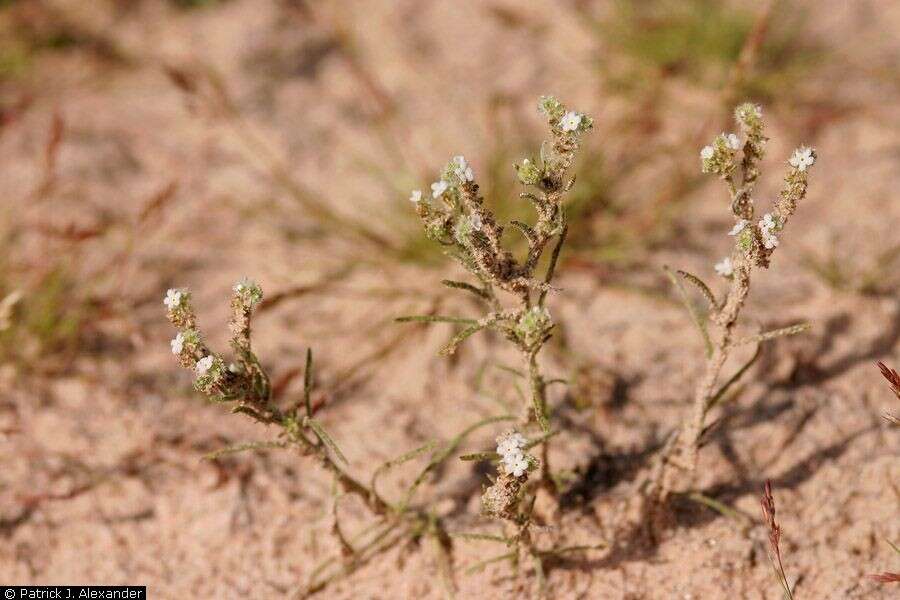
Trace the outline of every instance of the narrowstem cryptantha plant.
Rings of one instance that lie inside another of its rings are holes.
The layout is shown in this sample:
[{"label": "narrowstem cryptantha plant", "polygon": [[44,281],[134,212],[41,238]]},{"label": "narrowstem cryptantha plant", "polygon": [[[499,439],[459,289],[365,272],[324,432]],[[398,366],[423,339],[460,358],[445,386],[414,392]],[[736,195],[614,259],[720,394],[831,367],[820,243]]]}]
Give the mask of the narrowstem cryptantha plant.
[{"label": "narrowstem cryptantha plant", "polygon": [[[462,328],[442,350],[441,354],[452,354],[463,341],[481,330],[497,331],[513,344],[520,354],[523,366],[522,373],[529,383],[529,400],[521,410],[520,428],[536,423],[544,434],[530,442],[518,431],[510,431],[497,438],[497,453],[483,453],[462,457],[469,460],[495,460],[499,473],[482,495],[482,513],[512,525],[514,532],[495,538],[513,549],[496,559],[509,559],[516,563],[526,556],[532,557],[537,573],[542,573],[542,558],[548,553],[538,551],[533,545],[530,532],[534,495],[526,502],[529,473],[543,465],[542,483],[552,482],[547,459],[547,440],[551,434],[545,379],[538,364],[538,353],[551,336],[554,324],[545,303],[567,230],[564,197],[575,181],[569,174],[583,134],[592,128],[592,118],[570,110],[553,97],[542,97],[538,105],[549,126],[551,140],[542,145],[539,159],[526,158],[515,167],[520,182],[526,189],[519,197],[534,206],[536,219],[532,225],[517,220],[510,223],[524,237],[528,247],[526,255],[518,260],[503,244],[504,225],[499,223],[480,195],[473,169],[463,156],[456,156],[446,165],[437,181],[431,184],[430,196],[414,189],[410,198],[423,222],[426,236],[443,246],[446,252],[475,277],[477,284],[446,280],[443,285],[471,293],[484,303],[487,313],[478,319],[426,315],[400,318],[400,321],[448,322],[462,324]],[[556,242],[542,279],[535,275],[547,247],[555,237]],[[543,442],[543,461],[527,454],[526,450]],[[513,306],[504,306],[497,293],[504,292],[514,298]]]},{"label": "narrowstem cryptantha plant", "polygon": [[[806,197],[808,172],[816,159],[815,150],[805,147],[798,148],[788,161],[789,169],[778,199],[774,201],[771,211],[755,222],[753,192],[760,174],[759,167],[768,139],[765,135],[761,108],[749,102],[738,106],[734,114],[742,135],[722,133],[700,152],[703,172],[716,174],[726,183],[735,224],[729,234],[736,239],[732,254],[715,265],[716,272],[731,283],[724,298],[719,300],[708,285],[698,277],[683,271],[669,272],[702,335],[706,352],[706,365],[696,389],[690,414],[664,446],[644,494],[657,503],[664,503],[681,479],[691,480],[697,462],[697,456],[709,413],[750,366],[758,354],[760,343],[780,336],[795,334],[809,327],[803,324],[740,338],[736,336],[739,316],[749,293],[753,268],[767,268],[785,227],[799,204]],[[756,344],[756,351],[752,358],[724,383],[719,385],[721,372],[733,349],[741,344]],[[708,311],[705,319],[688,301],[681,279],[695,285],[708,303]]]},{"label": "narrowstem cryptantha plant", "polygon": [[[309,582],[298,593],[303,596],[319,591],[332,582],[347,575],[377,554],[395,546],[404,540],[432,539],[437,552],[442,582],[452,594],[452,543],[438,515],[428,506],[413,506],[414,496],[424,481],[456,450],[466,437],[478,429],[498,422],[514,420],[514,416],[501,416],[484,419],[468,427],[444,445],[428,444],[381,465],[373,474],[370,483],[365,483],[347,473],[343,466],[348,461],[316,416],[317,408],[310,402],[313,384],[311,352],[307,353],[303,396],[291,406],[282,407],[275,401],[269,377],[251,347],[251,315],[262,299],[262,289],[252,281],[244,280],[234,285],[231,303],[232,313],[230,322],[231,342],[236,361],[227,364],[222,355],[209,348],[198,326],[189,291],[185,289],[169,289],[164,299],[168,318],[179,331],[170,344],[181,365],[195,373],[194,387],[214,402],[232,404],[232,412],[245,414],[259,423],[279,427],[279,437],[274,441],[239,444],[212,454],[212,458],[240,451],[270,448],[293,448],[302,455],[312,457],[333,476],[335,484],[332,532],[340,544],[341,558],[329,558],[313,569]],[[377,491],[377,478],[389,469],[414,459],[433,450],[427,464],[398,501],[392,502]],[[342,494],[356,495],[375,516],[375,523],[357,536],[347,537],[342,530],[337,513],[337,504]]]},{"label": "narrowstem cryptantha plant", "polygon": [[[552,140],[542,146],[539,160],[525,159],[515,167],[520,181],[526,189],[519,198],[530,202],[536,210],[536,220],[533,226],[516,220],[510,223],[528,242],[527,256],[520,260],[502,245],[505,226],[499,223],[480,195],[473,170],[463,156],[456,156],[445,167],[427,195],[420,190],[413,191],[410,198],[423,222],[426,235],[444,247],[447,254],[457,261],[478,280],[478,284],[448,280],[443,282],[446,286],[471,293],[485,303],[488,313],[478,319],[435,316],[402,317],[399,321],[449,322],[465,326],[442,350],[442,354],[452,354],[464,340],[481,330],[492,330],[502,333],[519,351],[529,384],[530,402],[523,412],[522,423],[537,422],[544,432],[550,431],[545,381],[536,357],[549,337],[555,324],[544,304],[567,229],[563,198],[574,182],[568,175],[579,146],[581,135],[592,128],[592,118],[569,110],[553,97],[543,97],[538,105],[548,122]],[[550,241],[555,238],[557,242],[543,278],[536,278],[536,271]],[[496,294],[500,290],[515,297],[515,306],[505,308]]]}]

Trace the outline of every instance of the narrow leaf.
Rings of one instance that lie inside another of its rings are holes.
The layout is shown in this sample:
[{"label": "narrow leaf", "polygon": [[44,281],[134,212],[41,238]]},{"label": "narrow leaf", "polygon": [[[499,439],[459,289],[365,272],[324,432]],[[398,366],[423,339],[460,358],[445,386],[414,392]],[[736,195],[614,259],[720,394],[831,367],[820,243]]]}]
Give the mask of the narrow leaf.
[{"label": "narrow leaf", "polygon": [[479,452],[477,453],[473,453],[462,455],[458,458],[462,461],[478,461],[497,460],[500,456],[495,452]]},{"label": "narrow leaf", "polygon": [[483,326],[479,324],[475,324],[464,329],[452,338],[439,352],[440,355],[446,356],[454,354],[458,346],[469,337],[481,330]]},{"label": "narrow leaf", "polygon": [[808,330],[812,327],[810,323],[802,323],[762,333],[744,338],[738,341],[737,345],[752,343],[759,343],[780,337],[794,335]]},{"label": "narrow leaf", "polygon": [[348,465],[348,461],[329,434],[317,420],[308,418],[305,419],[306,423],[314,432],[321,442],[327,446],[335,455],[340,460]]},{"label": "narrow leaf", "polygon": [[498,535],[475,533],[467,533],[462,532],[458,533],[450,533],[451,537],[456,537],[470,540],[487,541],[492,541],[504,543],[509,543],[510,541],[508,538]]},{"label": "narrow leaf", "polygon": [[470,325],[477,324],[477,320],[465,318],[444,316],[426,315],[418,315],[414,316],[406,316],[395,318],[396,322],[439,322],[456,323]]},{"label": "narrow leaf", "polygon": [[205,454],[202,458],[205,460],[215,460],[221,457],[251,450],[261,450],[277,448],[283,448],[287,447],[286,442],[266,441],[260,442],[249,442],[232,445],[222,449]]},{"label": "narrow leaf", "polygon": [[472,574],[481,570],[486,566],[492,563],[514,558],[518,554],[515,551],[483,560],[478,562],[466,569],[466,574]]},{"label": "narrow leaf", "polygon": [[708,411],[720,401],[731,387],[739,380],[750,367],[754,364],[761,354],[761,346],[757,345],[753,356],[739,369],[732,376],[709,400],[706,409]]},{"label": "narrow leaf", "polygon": [[371,478],[369,487],[374,493],[376,490],[377,479],[389,470],[412,460],[421,455],[434,449],[437,445],[437,441],[431,441],[421,446],[383,463],[376,469]]},{"label": "narrow leaf", "polygon": [[311,348],[307,348],[304,375],[304,403],[307,417],[312,419],[311,394],[313,383],[313,361]]},{"label": "narrow leaf", "polygon": [[703,320],[690,300],[686,290],[681,281],[669,267],[663,267],[666,274],[678,290],[680,299],[687,310],[693,322],[700,333],[704,343],[707,357],[711,356],[713,349],[712,343]]},{"label": "narrow leaf", "polygon": [[454,289],[458,289],[470,292],[481,298],[486,299],[490,298],[487,292],[469,283],[444,279],[441,283],[445,286]]},{"label": "narrow leaf", "polygon": [[704,282],[698,277],[688,272],[682,270],[678,270],[677,273],[682,277],[696,286],[703,296],[705,297],[709,304],[711,309],[715,310],[719,310],[719,305],[714,295],[705,282]]}]

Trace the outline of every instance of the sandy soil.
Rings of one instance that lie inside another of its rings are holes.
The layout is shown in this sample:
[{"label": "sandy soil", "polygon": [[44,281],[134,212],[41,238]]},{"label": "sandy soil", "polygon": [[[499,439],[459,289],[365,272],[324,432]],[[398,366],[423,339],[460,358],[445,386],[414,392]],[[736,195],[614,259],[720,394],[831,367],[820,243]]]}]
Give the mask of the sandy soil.
[{"label": "sandy soil", "polygon": [[[255,327],[258,351],[277,379],[302,364],[306,346],[314,346],[326,408],[322,417],[360,477],[366,478],[381,462],[501,410],[510,381],[494,374],[487,393],[474,384],[485,362],[515,362],[498,338],[474,338],[453,362],[435,355],[450,331],[395,325],[392,317],[424,310],[473,311],[437,284],[454,269],[403,264],[312,216],[272,173],[273,159],[339,215],[363,219],[390,241],[411,226],[405,190],[424,185],[449,155],[463,151],[480,171],[496,138],[486,107],[503,99],[505,118],[539,139],[533,99],[549,91],[597,117],[597,139],[608,139],[614,160],[641,148],[615,140],[623,100],[612,97],[592,64],[606,50],[569,4],[499,2],[341,1],[308,13],[301,3],[237,0],[187,12],[163,3],[54,3],[86,36],[112,41],[114,56],[101,44],[39,55],[25,75],[0,87],[4,117],[0,131],[4,229],[10,232],[4,289],[29,288],[61,265],[76,279],[67,301],[91,312],[73,347],[46,356],[27,344],[0,366],[0,582],[147,584],[153,598],[271,598],[287,596],[305,582],[315,564],[338,551],[331,534],[330,481],[313,463],[285,452],[242,454],[212,463],[201,456],[233,442],[268,439],[275,434],[202,401],[168,352],[169,329],[160,299],[172,284],[192,288],[203,326],[219,346],[226,340],[227,296],[232,281],[251,274],[270,295],[307,287],[262,312]],[[557,505],[547,499],[538,507],[553,526],[540,539],[612,546],[557,566],[548,573],[552,598],[757,599],[781,597],[767,555],[758,502],[764,480],[772,480],[784,535],[785,567],[800,599],[895,598],[900,588],[880,587],[864,575],[900,568],[900,559],[884,540],[900,541],[900,433],[878,416],[892,398],[873,365],[877,359],[900,364],[900,295],[887,272],[882,293],[865,295],[828,286],[802,259],[836,257],[861,270],[897,243],[900,208],[893,199],[900,180],[900,82],[897,78],[900,5],[876,0],[809,2],[805,36],[826,42],[831,52],[784,101],[767,108],[773,141],[760,199],[777,193],[780,160],[803,141],[819,152],[808,203],[801,208],[770,270],[757,276],[746,321],[772,327],[809,319],[811,333],[767,346],[702,454],[697,489],[738,511],[734,519],[687,500],[678,502],[676,523],[657,547],[616,545],[612,536],[632,482],[661,438],[682,416],[701,365],[699,340],[660,271],[669,263],[713,278],[711,265],[729,248],[723,191],[711,180],[685,193],[675,235],[626,269],[571,263],[550,303],[563,331],[542,359],[551,375],[592,374],[602,381],[581,411],[557,388],[558,417],[571,425],[552,445],[551,462],[574,473],[573,490]],[[392,549],[320,595],[329,598],[442,598],[433,552],[424,545]],[[497,526],[476,516],[484,474],[469,463],[453,462],[422,490],[455,531],[495,531]],[[480,541],[456,541],[458,598],[527,598],[503,563],[467,576],[464,568],[499,551]],[[707,121],[717,93],[674,81],[663,98],[658,138],[676,142]],[[192,102],[166,77],[165,65],[187,70],[216,69],[243,118],[237,123],[202,103]],[[339,507],[350,532],[366,526],[366,508],[349,497]],[[382,489],[396,495],[416,475],[416,462],[385,478]],[[625,182],[632,197],[654,187],[652,172]],[[471,436],[464,451],[487,450],[497,430]],[[55,115],[61,141],[46,161]],[[291,381],[285,398],[297,398],[302,382]],[[674,150],[664,149],[653,160],[666,163]],[[346,37],[356,52],[334,49]],[[247,149],[247,135],[265,144]]]}]

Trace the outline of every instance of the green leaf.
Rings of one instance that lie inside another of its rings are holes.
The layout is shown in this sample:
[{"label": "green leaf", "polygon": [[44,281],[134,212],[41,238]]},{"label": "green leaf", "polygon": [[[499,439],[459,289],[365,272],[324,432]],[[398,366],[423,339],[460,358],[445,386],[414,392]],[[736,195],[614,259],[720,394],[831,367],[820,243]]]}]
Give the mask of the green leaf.
[{"label": "green leaf", "polygon": [[375,471],[372,476],[370,482],[370,488],[374,493],[376,490],[376,484],[378,478],[392,468],[399,466],[425,453],[434,449],[437,445],[437,441],[431,441],[421,446],[403,454],[398,457],[382,463]]},{"label": "green leaf", "polygon": [[445,286],[454,289],[458,289],[470,292],[484,299],[488,299],[489,297],[488,293],[484,290],[477,287],[469,283],[444,279],[441,283]]},{"label": "green leaf", "polygon": [[304,403],[307,417],[312,418],[311,397],[311,393],[313,385],[313,361],[311,348],[307,348],[304,376]]},{"label": "green leaf", "polygon": [[287,443],[274,441],[262,441],[260,442],[248,442],[235,444],[206,454],[202,458],[205,460],[215,460],[221,457],[251,450],[261,450],[277,448],[283,448],[287,447]]},{"label": "green leaf", "polygon": [[705,323],[689,298],[686,290],[680,279],[676,275],[668,266],[663,266],[664,271],[678,291],[680,299],[687,310],[693,322],[700,333],[704,343],[707,357],[712,355],[713,348]]},{"label": "green leaf", "polygon": [[492,541],[504,543],[509,543],[511,540],[503,536],[498,535],[475,533],[468,533],[461,532],[457,533],[450,533],[451,537],[456,537],[469,540],[488,541]]},{"label": "green leaf", "polygon": [[308,426],[312,429],[321,442],[327,446],[335,455],[340,460],[346,464],[349,464],[346,458],[334,441],[321,424],[321,423],[314,419],[306,418],[305,421]]},{"label": "green leaf", "polygon": [[394,320],[397,322],[439,322],[456,323],[470,325],[477,324],[477,320],[465,318],[444,316],[426,315],[415,315],[413,316],[407,316],[399,317]]},{"label": "green leaf", "polygon": [[431,472],[452,454],[453,454],[466,437],[481,427],[491,424],[504,421],[513,421],[517,418],[512,415],[503,415],[499,416],[491,417],[479,421],[468,427],[446,444],[443,449],[435,452],[428,464],[421,472],[408,489],[403,500],[400,505],[401,512],[404,511],[411,501],[418,488],[424,481],[427,476]]},{"label": "green leaf", "polygon": [[810,323],[802,323],[762,333],[744,338],[738,341],[736,345],[752,343],[759,343],[780,337],[794,335],[808,330],[812,327]]},{"label": "green leaf", "polygon": [[500,456],[495,452],[476,452],[478,453],[473,453],[462,455],[458,458],[462,461],[476,462],[479,461],[497,460]]},{"label": "green leaf", "polygon": [[440,355],[446,356],[454,354],[458,346],[469,337],[481,330],[483,326],[479,324],[475,324],[464,329],[452,338],[439,352]]}]

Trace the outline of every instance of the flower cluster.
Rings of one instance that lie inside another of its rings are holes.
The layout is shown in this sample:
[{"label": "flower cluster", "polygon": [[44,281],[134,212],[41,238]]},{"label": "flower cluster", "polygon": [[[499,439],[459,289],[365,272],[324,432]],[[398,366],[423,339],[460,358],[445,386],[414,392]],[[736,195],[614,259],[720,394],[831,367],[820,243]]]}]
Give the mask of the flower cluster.
[{"label": "flower cluster", "polygon": [[531,346],[543,339],[547,334],[553,323],[549,312],[546,307],[534,306],[522,313],[518,320],[516,330],[518,334],[526,346]]},{"label": "flower cluster", "polygon": [[169,320],[179,330],[170,343],[171,352],[179,359],[182,366],[193,371],[195,375],[195,387],[200,391],[218,400],[229,400],[238,399],[261,407],[267,402],[269,391],[268,379],[250,348],[250,316],[253,309],[262,299],[262,289],[251,280],[243,279],[233,286],[231,327],[232,335],[231,344],[238,356],[238,363],[227,367],[222,357],[208,348],[196,324],[196,319],[191,303],[190,291],[183,289],[171,289],[167,291],[164,300]]},{"label": "flower cluster", "polygon": [[533,203],[538,216],[534,226],[518,222],[512,223],[522,231],[529,244],[529,254],[524,262],[517,261],[501,244],[504,226],[499,223],[480,195],[473,168],[463,155],[454,156],[443,168],[439,179],[431,184],[431,201],[427,201],[422,190],[413,190],[409,198],[425,225],[426,234],[443,245],[456,247],[453,254],[465,267],[481,279],[506,291],[522,295],[535,290],[546,291],[546,285],[533,280],[533,272],[549,239],[561,233],[564,226],[563,196],[572,182],[566,177],[580,143],[580,136],[594,125],[589,116],[568,109],[554,97],[543,97],[538,107],[546,116],[553,139],[542,151],[540,164],[528,158],[516,167],[519,179],[524,185],[537,187],[537,192],[520,194]]},{"label": "flower cluster", "polygon": [[524,452],[528,441],[518,432],[509,432],[502,435],[497,438],[497,452],[500,456],[500,462],[505,472],[515,477],[520,477],[529,470],[531,463],[528,456]]},{"label": "flower cluster", "polygon": [[778,239],[775,234],[775,233],[780,227],[776,217],[775,217],[770,213],[766,213],[758,223],[758,226],[764,248],[771,250],[778,246]]},{"label": "flower cluster", "polygon": [[740,138],[734,133],[720,133],[713,141],[713,143],[702,148],[700,152],[700,156],[702,163],[702,169],[704,173],[714,173],[724,175],[730,175],[736,167],[735,160],[735,155],[737,151],[741,149],[742,145]]}]

